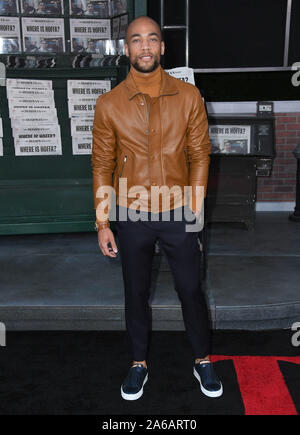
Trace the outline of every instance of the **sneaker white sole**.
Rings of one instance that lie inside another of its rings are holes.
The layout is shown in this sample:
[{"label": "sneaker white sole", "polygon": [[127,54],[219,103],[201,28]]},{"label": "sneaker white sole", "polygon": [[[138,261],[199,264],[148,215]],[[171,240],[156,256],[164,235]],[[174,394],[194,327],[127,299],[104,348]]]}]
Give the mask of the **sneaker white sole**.
[{"label": "sneaker white sole", "polygon": [[203,393],[204,394],[209,397],[218,397],[222,395],[223,393],[223,387],[221,382],[220,381],[221,386],[219,390],[215,391],[210,391],[204,388],[201,382],[201,379],[198,373],[194,367],[193,371],[194,375],[197,379],[199,381],[201,390]]},{"label": "sneaker white sole", "polygon": [[128,400],[136,400],[140,398],[143,394],[143,387],[147,381],[148,379],[148,373],[147,373],[144,380],[142,387],[137,393],[133,394],[127,394],[123,392],[122,385],[121,388],[121,395],[123,399]]}]

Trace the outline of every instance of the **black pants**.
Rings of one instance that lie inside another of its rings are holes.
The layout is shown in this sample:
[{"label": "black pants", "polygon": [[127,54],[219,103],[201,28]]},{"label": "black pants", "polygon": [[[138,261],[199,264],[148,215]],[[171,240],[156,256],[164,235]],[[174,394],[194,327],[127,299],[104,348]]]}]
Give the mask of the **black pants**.
[{"label": "black pants", "polygon": [[200,275],[201,257],[198,241],[198,232],[186,232],[184,225],[194,223],[185,219],[183,211],[187,206],[181,208],[183,219],[179,221],[174,220],[175,210],[170,210],[170,221],[163,221],[162,213],[157,213],[158,221],[151,220],[151,213],[140,212],[141,217],[148,216],[148,221],[143,220],[133,221],[120,221],[120,211],[125,212],[129,211],[123,207],[117,206],[116,221],[115,225],[117,233],[121,258],[125,293],[125,315],[126,327],[131,347],[133,360],[140,361],[147,359],[148,344],[150,329],[150,310],[148,301],[150,294],[152,264],[156,240],[167,257],[174,278],[175,288],[181,303],[183,318],[188,338],[192,346],[195,358],[202,358],[210,353],[210,345],[208,312],[205,298],[201,288],[201,279]]}]

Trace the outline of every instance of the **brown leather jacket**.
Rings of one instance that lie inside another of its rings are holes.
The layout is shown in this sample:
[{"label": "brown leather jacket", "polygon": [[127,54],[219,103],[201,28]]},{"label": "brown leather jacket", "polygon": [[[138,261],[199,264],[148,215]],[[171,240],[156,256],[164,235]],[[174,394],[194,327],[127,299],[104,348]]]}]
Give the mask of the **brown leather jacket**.
[{"label": "brown leather jacket", "polygon": [[[127,189],[137,186],[144,186],[149,193],[152,186],[166,186],[170,188],[175,185],[183,189],[183,186],[204,186],[204,197],[206,192],[211,145],[208,133],[208,124],[204,105],[199,90],[194,86],[171,76],[162,69],[161,91],[159,96],[151,99],[148,95],[142,94],[137,88],[130,72],[127,78],[109,92],[100,96],[97,101],[94,120],[92,158],[94,202],[95,210],[103,199],[97,197],[97,192],[100,186],[114,186],[117,204],[121,204],[121,198],[119,194],[119,178],[127,177]],[[127,198],[128,206],[137,198]],[[97,221],[103,221],[97,213]]]}]

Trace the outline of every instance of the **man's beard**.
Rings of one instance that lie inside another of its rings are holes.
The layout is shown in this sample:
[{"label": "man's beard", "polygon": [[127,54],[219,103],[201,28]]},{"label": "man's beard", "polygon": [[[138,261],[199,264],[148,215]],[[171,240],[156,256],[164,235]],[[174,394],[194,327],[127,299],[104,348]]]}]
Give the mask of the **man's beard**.
[{"label": "man's beard", "polygon": [[138,71],[142,73],[148,73],[152,72],[157,69],[157,68],[160,64],[158,60],[155,58],[153,63],[152,65],[143,67],[139,65],[138,60],[137,60],[132,64],[134,68]]}]

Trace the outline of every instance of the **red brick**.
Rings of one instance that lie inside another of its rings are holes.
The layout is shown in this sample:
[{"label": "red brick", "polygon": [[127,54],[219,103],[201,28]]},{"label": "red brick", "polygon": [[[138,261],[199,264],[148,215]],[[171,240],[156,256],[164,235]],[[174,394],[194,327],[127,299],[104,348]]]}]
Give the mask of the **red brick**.
[{"label": "red brick", "polygon": [[274,191],[275,192],[291,192],[293,189],[293,187],[291,186],[275,186]]},{"label": "red brick", "polygon": [[286,142],[286,138],[282,137],[275,137],[275,144],[278,145],[285,144]]},{"label": "red brick", "polygon": [[293,150],[282,150],[284,151],[280,151],[284,153],[286,159],[294,159]]},{"label": "red brick", "polygon": [[294,163],[294,159],[290,158],[291,159],[287,159],[281,158],[279,155],[277,159],[276,157],[277,164],[278,163],[282,165],[293,165]]},{"label": "red brick", "polygon": [[286,124],[287,131],[288,130],[298,130],[296,131],[300,130],[300,124],[296,123],[289,123],[291,124]]},{"label": "red brick", "polygon": [[264,183],[264,185],[281,185],[283,184],[283,180],[273,179],[268,179],[270,180],[265,180]]},{"label": "red brick", "polygon": [[282,144],[276,148],[279,149],[282,151],[286,151],[293,152],[295,148],[296,147],[292,144],[288,144],[288,145],[285,144]]},{"label": "red brick", "polygon": [[287,135],[287,131],[283,130],[277,130],[275,131],[275,135],[276,139],[278,137],[283,138],[281,137],[286,137]]},{"label": "red brick", "polygon": [[278,193],[268,193],[264,194],[264,200],[267,201],[274,201],[278,202],[287,201],[294,201],[295,199],[295,194],[294,192],[290,192],[280,193],[276,192]]},{"label": "red brick", "polygon": [[292,186],[296,184],[296,178],[290,178],[292,179],[282,180],[284,181],[284,185],[290,185]]},{"label": "red brick", "polygon": [[274,186],[270,185],[271,186],[263,185],[265,186],[260,186],[258,190],[260,191],[258,192],[273,192],[274,190]]},{"label": "red brick", "polygon": [[277,174],[277,178],[280,179],[293,179],[293,178],[295,179],[296,174],[288,172],[284,173],[285,172],[278,172]]},{"label": "red brick", "polygon": [[274,173],[276,174],[280,172],[291,173],[289,172],[294,172],[295,170],[292,166],[282,165],[274,165],[273,168]]},{"label": "red brick", "polygon": [[299,141],[299,139],[295,138],[286,138],[286,143],[289,144],[294,144],[296,146]]},{"label": "red brick", "polygon": [[292,116],[281,116],[277,118],[277,121],[279,124],[284,123],[288,123],[293,122],[293,123],[297,121],[297,118]]},{"label": "red brick", "polygon": [[288,139],[288,137],[295,137],[296,139],[297,135],[297,131],[295,130],[291,131],[287,131],[285,132]]},{"label": "red brick", "polygon": [[287,124],[282,124],[284,123],[276,125],[275,130],[275,132],[283,130],[286,130],[287,128]]},{"label": "red brick", "polygon": [[[289,131],[291,130],[277,130],[275,134],[276,137],[286,137],[287,139],[290,138],[294,137],[295,138],[297,137],[297,131],[295,130]],[[293,139],[295,140],[297,139]]]},{"label": "red brick", "polygon": [[295,192],[289,192],[291,193],[287,193],[284,195],[287,200],[295,200]]},{"label": "red brick", "polygon": [[270,200],[277,199],[281,196],[277,194],[279,193],[266,193],[265,195],[264,193],[264,197],[266,200]]}]

